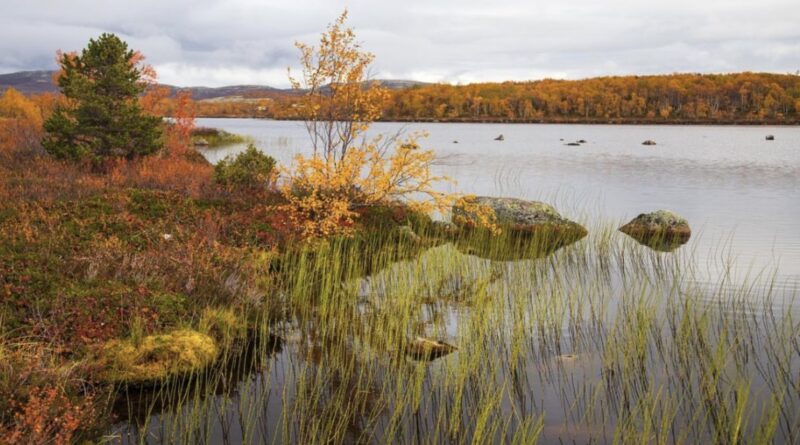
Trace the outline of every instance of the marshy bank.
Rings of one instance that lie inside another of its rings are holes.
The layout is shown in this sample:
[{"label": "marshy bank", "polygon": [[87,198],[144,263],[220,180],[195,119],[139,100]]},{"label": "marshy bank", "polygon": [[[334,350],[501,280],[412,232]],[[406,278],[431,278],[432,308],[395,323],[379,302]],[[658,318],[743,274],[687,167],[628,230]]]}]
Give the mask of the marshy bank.
[{"label": "marshy bank", "polygon": [[[76,419],[102,419],[91,436],[121,443],[515,442],[682,443],[792,443],[798,440],[800,344],[796,287],[783,276],[769,272],[740,274],[734,257],[716,256],[718,263],[698,264],[697,232],[689,243],[668,253],[655,251],[618,231],[619,222],[588,216],[576,217],[589,234],[565,242],[543,232],[527,238],[456,229],[392,207],[365,213],[355,234],[289,247],[291,231],[270,208],[280,197],[257,193],[237,194],[199,180],[211,178],[210,165],[191,160],[175,175],[176,162],[148,161],[147,169],[130,166],[105,176],[41,159],[4,175],[2,207],[3,347],[5,389],[23,390],[36,382],[53,381],[75,386],[76,394],[94,393],[95,407],[116,414],[88,415],[77,397],[67,412]],[[142,352],[143,363],[153,365],[162,354],[157,336],[190,330],[213,339],[217,351],[209,364],[145,384],[133,380],[106,386],[94,359],[105,343],[119,339]],[[414,354],[419,338],[456,347],[445,354]],[[21,332],[51,341],[32,351]],[[712,268],[729,271],[708,284],[707,271]],[[155,167],[168,169],[169,175],[151,175]]]}]

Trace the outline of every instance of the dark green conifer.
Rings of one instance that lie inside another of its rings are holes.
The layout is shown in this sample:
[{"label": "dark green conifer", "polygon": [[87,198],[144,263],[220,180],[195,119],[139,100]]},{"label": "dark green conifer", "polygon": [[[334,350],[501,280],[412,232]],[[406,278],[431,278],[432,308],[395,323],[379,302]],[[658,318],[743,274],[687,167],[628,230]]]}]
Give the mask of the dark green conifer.
[{"label": "dark green conifer", "polygon": [[144,113],[139,103],[139,98],[146,86],[143,80],[144,70],[138,66],[137,53],[129,49],[126,43],[113,34],[102,34],[99,38],[90,40],[88,46],[79,54],[63,54],[59,60],[62,70],[57,82],[67,101],[66,105],[58,107],[44,125],[46,132],[43,142],[44,148],[55,157],[78,160],[89,158],[95,162],[110,157],[124,157],[129,159],[152,153],[160,147],[162,131],[161,118]]}]

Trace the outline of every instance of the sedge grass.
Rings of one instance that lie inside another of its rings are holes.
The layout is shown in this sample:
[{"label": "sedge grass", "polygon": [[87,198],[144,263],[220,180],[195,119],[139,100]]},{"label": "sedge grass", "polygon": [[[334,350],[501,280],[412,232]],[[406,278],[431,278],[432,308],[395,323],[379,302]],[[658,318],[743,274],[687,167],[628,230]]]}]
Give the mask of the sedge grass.
[{"label": "sedge grass", "polygon": [[[654,252],[606,226],[597,226],[581,241],[541,256],[538,241],[527,258],[502,250],[531,248],[487,237],[479,250],[464,250],[465,239],[427,245],[403,243],[386,233],[364,234],[355,239],[337,239],[296,250],[282,258],[273,297],[286,307],[284,319],[258,322],[259,338],[282,338],[279,342],[259,341],[245,354],[232,347],[219,365],[192,378],[167,382],[143,398],[144,411],[114,429],[115,440],[127,443],[625,443],[687,444],[796,443],[800,438],[800,321],[793,295],[775,294],[774,274],[754,274],[737,281],[733,273],[721,273],[713,286],[702,280],[690,245],[671,253]],[[406,342],[418,336],[444,340],[457,346],[459,351],[434,361],[415,361],[403,353]],[[422,238],[434,238],[432,227],[415,227]],[[731,261],[725,257],[715,266],[724,271],[734,270]],[[495,261],[475,255],[495,257],[510,254],[516,261]]]}]

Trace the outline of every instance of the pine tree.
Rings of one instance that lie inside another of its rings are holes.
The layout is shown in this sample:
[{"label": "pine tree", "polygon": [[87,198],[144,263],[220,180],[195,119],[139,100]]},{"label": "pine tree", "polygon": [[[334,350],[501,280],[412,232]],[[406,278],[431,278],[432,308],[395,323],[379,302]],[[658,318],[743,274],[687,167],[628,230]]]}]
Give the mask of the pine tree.
[{"label": "pine tree", "polygon": [[79,54],[62,54],[59,61],[61,71],[58,77],[58,84],[67,101],[67,105],[58,107],[44,125],[46,133],[43,142],[44,148],[56,158],[99,160],[110,157],[124,157],[128,159],[152,153],[160,147],[162,131],[161,118],[144,113],[139,103],[139,97],[146,87],[144,80],[145,68],[139,66],[140,55],[129,49],[126,43],[113,34],[102,34],[99,38],[90,40],[88,46]]}]

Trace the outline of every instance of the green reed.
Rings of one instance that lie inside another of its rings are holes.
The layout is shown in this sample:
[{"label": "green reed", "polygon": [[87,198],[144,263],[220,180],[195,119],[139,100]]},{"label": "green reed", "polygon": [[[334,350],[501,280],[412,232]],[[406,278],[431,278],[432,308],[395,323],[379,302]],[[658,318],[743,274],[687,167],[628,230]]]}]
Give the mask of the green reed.
[{"label": "green reed", "polygon": [[[670,253],[654,252],[606,226],[592,227],[589,237],[556,250],[545,234],[531,240],[477,234],[445,239],[435,224],[413,227],[422,239],[409,241],[390,228],[303,247],[283,256],[273,277],[273,298],[286,308],[281,319],[258,319],[248,341],[240,340],[214,367],[148,390],[124,394],[129,421],[117,429],[123,441],[147,443],[429,443],[698,443],[790,443],[800,440],[800,326],[794,292],[777,293],[776,275],[754,274],[736,279],[730,259],[720,259],[722,273],[712,286],[698,280],[693,250],[684,248]],[[457,346],[458,351],[433,361],[415,361],[405,353],[414,337],[439,338]]]}]

